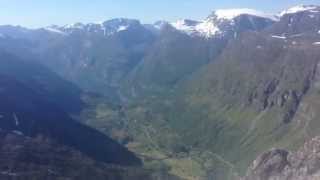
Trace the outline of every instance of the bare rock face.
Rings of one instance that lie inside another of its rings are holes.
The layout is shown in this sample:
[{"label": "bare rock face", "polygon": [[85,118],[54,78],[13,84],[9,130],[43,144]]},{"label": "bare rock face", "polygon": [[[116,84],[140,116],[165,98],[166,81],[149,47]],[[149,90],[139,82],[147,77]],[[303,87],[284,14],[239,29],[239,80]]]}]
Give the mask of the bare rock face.
[{"label": "bare rock face", "polygon": [[291,153],[285,150],[275,149],[272,150],[263,154],[256,159],[250,167],[247,173],[246,177],[242,178],[242,180],[320,180],[320,137],[316,137],[310,141],[305,144],[300,150],[294,153]]}]

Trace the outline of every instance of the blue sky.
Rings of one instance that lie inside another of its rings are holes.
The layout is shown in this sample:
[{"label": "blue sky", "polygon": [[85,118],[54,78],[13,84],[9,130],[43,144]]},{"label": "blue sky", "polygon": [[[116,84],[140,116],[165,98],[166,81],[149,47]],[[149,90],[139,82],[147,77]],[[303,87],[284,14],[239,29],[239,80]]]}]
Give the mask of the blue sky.
[{"label": "blue sky", "polygon": [[164,20],[173,21],[181,18],[202,19],[209,15],[214,9],[229,8],[252,8],[272,13],[276,13],[285,8],[300,4],[313,4],[320,5],[320,0],[1,0],[0,13],[0,24],[6,24],[21,25],[29,27],[37,27],[55,24],[61,25],[76,22],[96,22],[118,17],[136,18],[145,23],[151,23],[158,20]]}]

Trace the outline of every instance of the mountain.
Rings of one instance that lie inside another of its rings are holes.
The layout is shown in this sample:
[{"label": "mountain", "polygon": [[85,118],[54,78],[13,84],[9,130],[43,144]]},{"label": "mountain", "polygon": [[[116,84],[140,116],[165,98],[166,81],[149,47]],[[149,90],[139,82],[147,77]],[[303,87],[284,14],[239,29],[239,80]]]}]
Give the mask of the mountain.
[{"label": "mountain", "polygon": [[[146,54],[144,58],[133,70],[124,83],[122,93],[137,99],[145,97],[145,94],[155,93],[162,94],[170,94],[168,88],[172,89],[181,81],[185,80],[194,73],[218,57],[226,46],[229,41],[237,37],[238,34],[247,31],[259,31],[271,25],[275,22],[271,19],[240,13],[231,17],[226,18],[220,14],[230,12],[226,10],[221,12],[215,12],[204,21],[200,22],[189,20],[184,20],[169,24],[162,24],[162,26],[156,40]],[[208,29],[200,29],[202,28],[210,28]]]},{"label": "mountain", "polygon": [[[5,38],[3,42],[5,50],[23,57],[33,57],[31,59],[39,61],[57,73],[78,85],[84,90],[93,91],[114,96],[121,85],[121,82],[126,81],[127,77],[131,77],[130,73],[146,61],[150,56],[154,56],[152,51],[167,46],[171,46],[171,44],[161,44],[175,42],[175,36],[180,36],[185,42],[178,40],[176,46],[184,51],[189,48],[202,50],[203,57],[189,56],[193,59],[199,59],[199,62],[190,62],[191,69],[182,70],[182,74],[178,74],[179,77],[206,63],[219,53],[229,39],[234,37],[243,31],[252,30],[260,30],[274,22],[272,18],[248,14],[244,12],[240,12],[232,18],[224,19],[218,12],[219,17],[214,13],[204,21],[200,23],[194,21],[194,26],[201,27],[199,33],[204,35],[207,38],[211,38],[210,42],[201,38],[183,37],[181,29],[173,24],[163,22],[157,25],[143,25],[138,20],[126,19],[114,19],[106,21],[102,23],[91,23],[87,24],[77,23],[60,27],[54,26],[33,30],[20,27],[4,26],[0,27],[0,32]],[[170,57],[167,59],[182,59],[183,57],[176,58],[166,50],[162,54]],[[220,33],[214,34],[211,28],[218,28]],[[169,81],[175,81],[176,77],[172,77]],[[195,47],[182,47],[189,44]],[[189,26],[191,29],[196,27]]]},{"label": "mountain", "polygon": [[85,90],[107,94],[114,96],[116,90],[119,86],[119,82],[123,80],[128,73],[141,61],[150,45],[154,40],[154,34],[145,28],[139,21],[124,19],[114,19],[103,23],[103,24],[96,27],[101,30],[92,30],[96,25],[87,25],[82,29],[75,29],[71,27],[65,30],[71,33],[53,46],[39,54],[43,59],[42,63],[51,68],[67,79],[75,83]]},{"label": "mountain", "polygon": [[209,17],[202,21],[183,20],[179,20],[178,22],[172,24],[175,28],[190,35],[194,35],[203,36],[207,38],[211,38],[213,36],[224,36],[228,35],[235,36],[241,32],[251,30],[255,31],[260,30],[278,20],[277,16],[270,15],[251,9],[220,9],[222,10],[217,10],[212,13]]},{"label": "mountain", "polygon": [[[241,33],[238,37],[230,39],[217,55],[205,64],[184,76],[179,76],[178,81],[171,81],[172,86],[163,86],[155,88],[153,83],[158,83],[157,79],[151,79],[145,83],[144,78],[152,78],[155,73],[160,80],[158,84],[162,85],[167,76],[172,77],[179,72],[175,67],[180,67],[184,70],[188,68],[189,62],[197,62],[200,58],[194,57],[196,51],[203,55],[199,50],[194,47],[184,51],[173,58],[168,60],[168,56],[158,61],[159,56],[155,56],[148,61],[152,63],[161,62],[165,65],[158,64],[145,68],[149,74],[139,75],[140,79],[128,82],[134,85],[125,87],[129,95],[135,96],[134,102],[129,103],[129,111],[139,110],[145,113],[138,121],[152,134],[153,140],[164,146],[172,152],[187,153],[192,160],[196,153],[207,155],[195,162],[204,165],[212,163],[213,167],[207,166],[207,177],[214,179],[226,179],[239,176],[245,172],[248,165],[258,154],[272,147],[282,147],[294,149],[300,144],[317,135],[316,130],[318,128],[316,114],[318,107],[316,103],[318,89],[317,82],[319,52],[319,13],[314,9],[281,16],[279,20],[259,31],[249,31]],[[167,132],[159,138],[154,129]],[[177,48],[172,46],[160,46],[176,52]],[[192,43],[180,43],[188,47]],[[137,74],[145,72],[138,68]],[[137,120],[137,116],[127,113]],[[290,18],[294,23],[290,27]],[[152,119],[152,123],[148,123],[148,119]],[[166,71],[161,72],[162,66]],[[183,61],[190,57],[190,61]],[[174,143],[179,141],[178,147]],[[197,165],[189,169],[196,169]],[[159,47],[157,52],[162,52]],[[176,40],[175,43],[183,41]]]},{"label": "mountain", "polygon": [[141,24],[138,20],[121,18],[117,18],[119,19],[113,19],[99,23],[93,23],[85,24],[81,23],[69,24],[61,27],[54,25],[44,28],[41,29],[45,30],[50,31],[53,33],[57,33],[63,35],[69,35],[75,33],[88,33],[99,34],[105,36],[111,36],[120,32],[128,31],[141,28]]},{"label": "mountain", "polygon": [[114,19],[98,24],[84,24],[78,23],[61,27],[55,26],[38,29],[31,29],[9,26],[0,26],[0,32],[4,37],[0,44],[1,48],[24,59],[29,59],[40,63],[46,66],[68,80],[70,80],[85,90],[92,91],[107,92],[114,95],[114,89],[124,77],[142,58],[146,50],[154,39],[154,34],[137,20],[123,19]]},{"label": "mountain", "polygon": [[270,32],[272,32],[276,35],[281,35],[279,36],[286,35],[292,35],[299,36],[299,34],[313,33],[319,31],[319,17],[320,7],[318,6],[298,6],[289,9],[281,13],[281,19],[280,23],[278,23],[270,29]]},{"label": "mountain", "polygon": [[78,23],[62,27],[54,26],[35,30],[15,28],[5,31],[6,27],[0,27],[1,38],[0,45],[7,51],[19,57],[23,56],[32,57],[25,61],[43,65],[81,88],[82,92],[91,91],[82,95],[81,99],[85,104],[76,117],[80,122],[97,129],[132,150],[143,160],[143,164],[146,168],[170,173],[186,179],[237,179],[245,174],[250,163],[260,154],[271,148],[294,150],[312,138],[319,135],[318,111],[319,87],[320,8],[316,6],[296,6],[274,16],[249,9],[217,10],[203,21],[189,20],[181,20],[175,23],[161,21],[154,24],[141,24],[138,20],[115,19],[101,23],[82,24]]},{"label": "mountain", "polygon": [[299,144],[316,135],[315,130],[317,128],[315,116],[309,115],[317,105],[309,101],[316,98],[317,86],[318,62],[319,56],[317,43],[319,39],[319,35],[316,30],[319,26],[311,30],[304,23],[309,22],[311,27],[320,21],[308,16],[308,10],[301,13],[288,15],[293,19],[301,20],[295,26],[295,32],[302,33],[297,28],[304,27],[303,34],[286,34],[293,27],[287,26],[279,32],[278,27],[287,23],[288,16],[284,16],[279,21],[261,32],[247,32],[230,42],[221,55],[184,83],[178,93],[179,101],[170,107],[174,109],[177,105],[184,107],[180,112],[184,114],[176,114],[175,109],[171,112],[175,117],[173,121],[175,128],[180,130],[184,137],[186,142],[193,146],[201,144],[201,149],[209,149],[221,156],[223,160],[230,163],[231,171],[235,170],[239,172],[244,171],[243,167],[253,160],[252,155],[273,147],[287,147],[294,148]]},{"label": "mountain", "polygon": [[313,5],[297,5],[299,6],[295,6],[281,12],[280,15],[280,16],[284,16],[292,14],[303,13],[307,12],[310,13],[317,13],[319,9],[319,6]]}]

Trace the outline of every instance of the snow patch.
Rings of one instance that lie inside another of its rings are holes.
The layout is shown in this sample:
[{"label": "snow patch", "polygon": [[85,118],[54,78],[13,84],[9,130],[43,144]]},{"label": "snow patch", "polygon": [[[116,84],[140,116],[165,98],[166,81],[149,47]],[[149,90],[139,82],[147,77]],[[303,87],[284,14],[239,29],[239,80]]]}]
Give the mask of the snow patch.
[{"label": "snow patch", "polygon": [[22,136],[25,135],[20,131],[15,130],[11,132],[15,134],[17,135]]},{"label": "snow patch", "polygon": [[65,29],[84,29],[85,27],[85,25],[81,23],[76,23],[72,24],[68,24],[62,27]]},{"label": "snow patch", "polygon": [[102,25],[101,25],[104,37],[105,36],[107,35],[107,29]]},{"label": "snow patch", "polygon": [[289,36],[293,38],[296,37],[300,37],[304,35],[303,33],[299,33],[301,34],[296,34]]},{"label": "snow patch", "polygon": [[220,32],[221,32],[219,28],[209,19],[207,19],[207,20],[199,22],[198,21],[186,20],[180,20],[174,23],[171,23],[172,26],[178,30],[179,30],[189,35],[197,34],[202,36],[209,37],[215,35]]},{"label": "snow patch", "polygon": [[293,7],[281,12],[280,15],[281,16],[287,15],[288,14],[292,14],[300,12],[309,11],[317,9],[317,6],[312,6],[301,5]]},{"label": "snow patch", "polygon": [[50,27],[47,27],[43,29],[50,32],[61,34],[64,35],[66,35],[66,33],[58,29]]},{"label": "snow patch", "polygon": [[206,21],[205,21],[199,24],[195,27],[196,31],[198,31],[198,32],[206,37],[209,37],[217,34],[221,32],[219,28],[213,23],[208,20]]},{"label": "snow patch", "polygon": [[15,123],[16,126],[19,126],[19,120],[16,114],[14,112],[13,116]]},{"label": "snow patch", "polygon": [[315,15],[309,15],[310,18],[315,18]]},{"label": "snow patch", "polygon": [[274,38],[281,39],[286,39],[286,37],[284,36],[273,35],[270,37]]},{"label": "snow patch", "polygon": [[183,19],[182,20],[178,20],[178,21],[170,24],[176,29],[186,33],[190,35],[196,32],[196,27],[199,23],[199,22]]},{"label": "snow patch", "polygon": [[117,32],[119,32],[127,30],[129,26],[119,26],[119,29],[118,27]]},{"label": "snow patch", "polygon": [[202,21],[196,21],[184,19],[178,21],[173,23],[170,23],[174,28],[183,32],[189,35],[198,35],[203,36],[208,38],[215,35],[223,33],[219,27],[220,21],[226,21],[231,24],[229,25],[234,25],[234,18],[235,18],[241,15],[248,15],[269,19],[274,21],[278,21],[280,19],[276,16],[272,15],[266,13],[251,9],[220,9],[222,10],[217,10],[213,12],[212,16],[211,16],[206,19]]},{"label": "snow patch", "polygon": [[320,45],[320,42],[314,42],[313,45]]},{"label": "snow patch", "polygon": [[319,13],[320,11],[316,10],[310,10],[311,13]]}]

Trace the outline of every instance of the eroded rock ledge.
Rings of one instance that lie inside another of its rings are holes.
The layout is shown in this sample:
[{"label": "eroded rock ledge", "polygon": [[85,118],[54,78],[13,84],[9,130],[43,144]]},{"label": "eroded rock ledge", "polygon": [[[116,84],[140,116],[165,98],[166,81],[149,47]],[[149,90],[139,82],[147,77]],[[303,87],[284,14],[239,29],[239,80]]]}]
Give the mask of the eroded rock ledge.
[{"label": "eroded rock ledge", "polygon": [[302,148],[296,152],[292,153],[286,150],[278,149],[273,149],[263,154],[257,158],[249,168],[246,176],[240,180],[320,180],[320,136],[314,138],[310,141],[305,144]]}]

